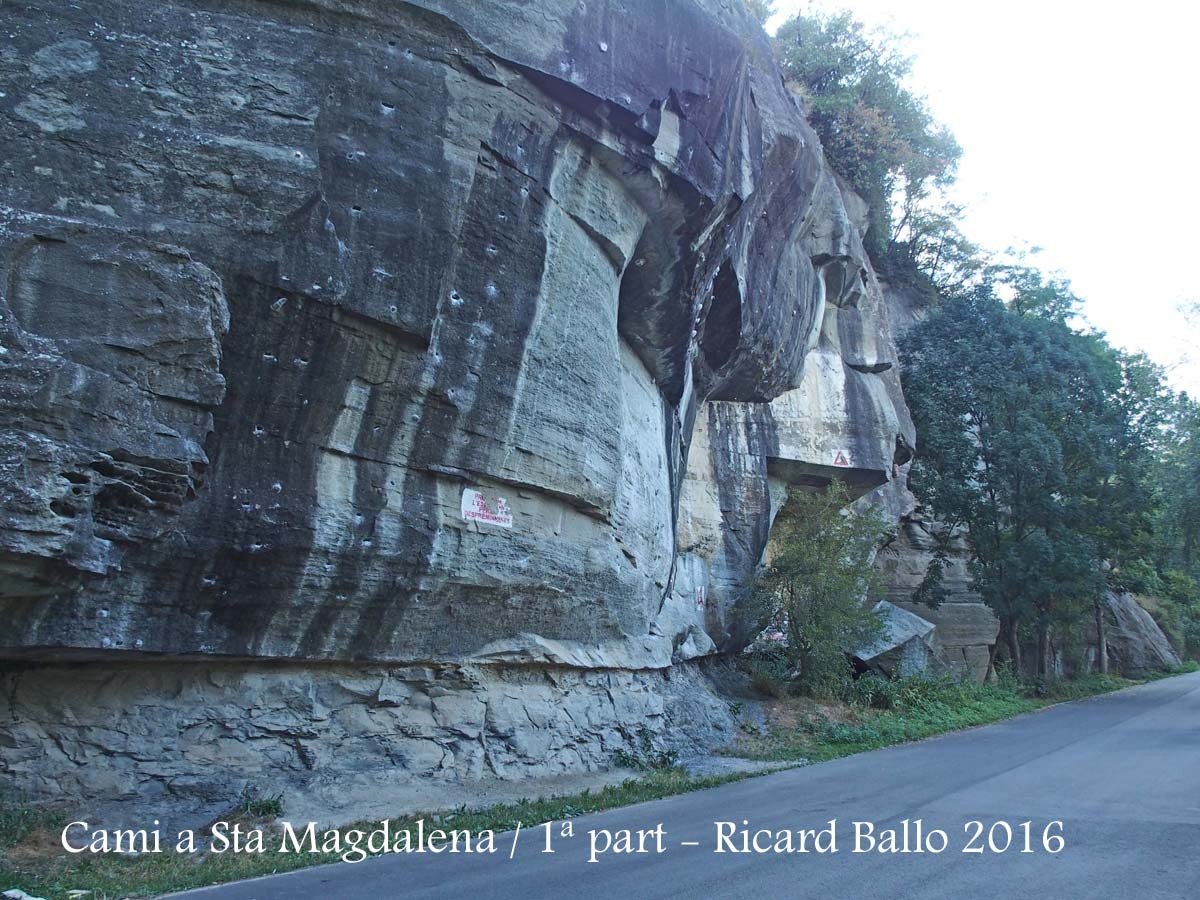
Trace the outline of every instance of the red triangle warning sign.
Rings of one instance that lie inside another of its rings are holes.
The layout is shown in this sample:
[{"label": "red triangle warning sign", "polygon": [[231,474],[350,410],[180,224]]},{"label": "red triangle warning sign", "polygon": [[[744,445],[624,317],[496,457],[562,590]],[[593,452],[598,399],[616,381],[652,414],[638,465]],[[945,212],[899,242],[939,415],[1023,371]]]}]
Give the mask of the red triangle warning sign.
[{"label": "red triangle warning sign", "polygon": [[847,458],[843,452],[840,449],[836,454],[833,463],[834,466],[845,467],[849,467],[849,463]]}]

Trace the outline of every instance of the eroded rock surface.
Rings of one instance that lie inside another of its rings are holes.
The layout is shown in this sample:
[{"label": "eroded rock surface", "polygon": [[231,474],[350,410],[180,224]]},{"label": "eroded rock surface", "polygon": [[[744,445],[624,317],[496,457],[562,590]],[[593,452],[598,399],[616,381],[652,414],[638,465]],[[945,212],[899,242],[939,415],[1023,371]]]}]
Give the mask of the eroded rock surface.
[{"label": "eroded rock surface", "polygon": [[[918,509],[900,519],[894,538],[881,549],[876,558],[876,566],[884,586],[886,600],[935,624],[935,643],[939,659],[954,672],[982,681],[988,675],[992,646],[996,642],[1000,626],[999,620],[973,589],[967,565],[972,555],[966,537],[962,532],[951,532]],[[935,559],[942,567],[940,604],[933,608],[919,599],[917,593]]]},{"label": "eroded rock surface", "polygon": [[199,822],[223,812],[241,792],[284,797],[290,816],[334,821],[437,807],[452,785],[488,779],[540,778],[609,767],[617,750],[640,752],[644,733],[658,737],[657,746],[684,751],[735,734],[727,704],[715,698],[703,675],[690,667],[656,671],[464,667],[274,666],[183,663],[113,665],[64,664],[0,674],[0,722],[7,723],[0,745],[8,789],[24,795],[86,802],[89,815],[119,814],[126,804],[173,821]]},{"label": "eroded rock surface", "polygon": [[1138,601],[1134,594],[1110,592],[1105,597],[1107,609],[1106,641],[1108,648],[1110,671],[1131,677],[1138,677],[1175,668],[1181,665],[1180,657],[1152,616]]},{"label": "eroded rock surface", "polygon": [[[968,565],[972,553],[966,533],[949,527],[932,516],[929,509],[920,505],[907,483],[910,454],[899,460],[893,480],[873,495],[874,501],[897,526],[894,537],[880,549],[875,561],[886,600],[936,624],[935,645],[938,660],[954,673],[981,681],[988,676],[993,648],[1000,629],[999,619],[972,588]],[[927,303],[902,285],[884,284],[882,290],[890,331],[888,340],[897,341],[926,314]],[[941,603],[935,609],[915,596],[935,560],[942,564]],[[907,413],[900,394],[898,407]]]},{"label": "eroded rock surface", "polygon": [[[532,678],[648,695],[684,661],[739,644],[735,614],[786,490],[844,477],[861,492],[892,489],[915,440],[899,386],[887,307],[862,249],[863,209],[838,183],[773,61],[766,38],[738,4],[723,0],[409,3],[113,0],[100,9],[33,2],[9,6],[0,64],[0,184],[0,607],[6,623],[0,647],[28,696],[46,698],[67,681],[49,661],[86,662],[75,696],[8,706],[29,739],[62,752],[31,762],[28,745],[0,747],[0,766],[36,790],[58,784],[116,796],[133,784],[186,782],[186,762],[154,765],[138,734],[157,734],[175,714],[139,699],[169,693],[205,710],[187,729],[230,718],[232,730],[256,728],[233,697],[284,691],[297,722],[318,714],[302,705],[393,666],[436,683],[472,671],[435,727],[472,730],[496,684],[528,709]],[[492,774],[598,765],[637,720],[664,734],[670,714],[615,698],[549,724],[515,714],[512,757]],[[405,778],[440,770],[472,778],[485,769],[486,750],[406,743],[429,711],[406,693],[365,735]],[[162,673],[115,676],[139,725],[99,733],[108,755],[92,757],[77,728],[101,727],[108,707],[82,702],[127,655],[164,666]],[[217,657],[231,662],[215,686],[177,662]],[[706,702],[694,739],[719,735],[728,720]],[[269,686],[257,666],[270,659],[305,673]],[[286,769],[303,756],[282,728],[276,763]],[[360,743],[367,713],[353,712],[337,735]]]}]

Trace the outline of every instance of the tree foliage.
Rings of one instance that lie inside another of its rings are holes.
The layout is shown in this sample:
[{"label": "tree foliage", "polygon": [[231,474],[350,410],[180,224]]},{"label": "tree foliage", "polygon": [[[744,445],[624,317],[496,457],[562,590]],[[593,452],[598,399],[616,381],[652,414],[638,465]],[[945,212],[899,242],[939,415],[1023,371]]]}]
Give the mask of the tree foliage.
[{"label": "tree foliage", "polygon": [[1157,524],[1165,539],[1160,546],[1158,562],[1164,571],[1175,570],[1190,578],[1200,580],[1200,404],[1184,394],[1172,399],[1166,417],[1157,474],[1161,496],[1161,504]]},{"label": "tree foliage", "polygon": [[1145,589],[1167,566],[1152,561],[1165,541],[1180,548],[1174,559],[1182,562],[1200,503],[1194,480],[1200,472],[1185,402],[1171,396],[1160,369],[1143,356],[1116,350],[1100,335],[1071,328],[1078,304],[1068,282],[1016,264],[988,267],[974,290],[946,299],[912,331],[903,345],[905,390],[922,441],[911,477],[916,490],[946,524],[967,526],[974,556],[970,567],[975,588],[1000,617],[1010,655],[1019,662],[1021,628],[1030,627],[1039,639],[1038,668],[1045,675],[1050,633],[1069,634],[1101,622],[1104,589]]},{"label": "tree foliage", "polygon": [[786,652],[796,688],[803,692],[818,693],[836,690],[852,674],[847,653],[877,638],[882,627],[879,619],[864,605],[875,587],[874,552],[886,528],[876,509],[849,510],[850,499],[844,487],[835,483],[822,492],[794,491],[778,515],[772,530],[774,553],[758,579],[749,608],[758,630],[773,622],[787,637]]},{"label": "tree foliage", "polygon": [[871,220],[866,242],[877,262],[886,255],[892,235],[892,202],[897,193],[904,198],[905,207],[915,211],[933,187],[949,182],[962,152],[952,135],[932,118],[925,101],[905,86],[912,61],[900,51],[898,38],[881,32],[870,32],[847,11],[830,16],[800,15],[783,24],[776,35],[776,47],[785,78],[797,89],[805,103],[809,119],[820,138],[830,163],[869,205]]},{"label": "tree foliage", "polygon": [[1041,294],[1042,282],[1009,278],[1019,289],[1008,307],[997,297],[998,280],[992,280],[970,294],[948,299],[912,332],[904,346],[906,393],[923,443],[913,471],[913,484],[945,524],[967,526],[974,553],[971,570],[975,588],[1000,617],[1012,656],[1019,658],[1018,628],[1031,622],[1043,643],[1038,666],[1045,673],[1045,642],[1052,627],[1074,620],[1097,602],[1104,585],[1102,566],[1108,536],[1101,502],[1116,476],[1125,422],[1110,400],[1118,385],[1091,337],[1074,332],[1054,313],[1063,305]]}]

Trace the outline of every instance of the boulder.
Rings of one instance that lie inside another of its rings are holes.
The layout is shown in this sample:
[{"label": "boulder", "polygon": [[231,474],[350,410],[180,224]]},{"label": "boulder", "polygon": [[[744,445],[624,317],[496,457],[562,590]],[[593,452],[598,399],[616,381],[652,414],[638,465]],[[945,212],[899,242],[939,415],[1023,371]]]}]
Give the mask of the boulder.
[{"label": "boulder", "polygon": [[916,675],[936,668],[939,664],[936,639],[937,628],[932,622],[887,601],[880,601],[871,608],[883,623],[883,630],[878,639],[866,646],[855,649],[851,654],[860,667],[890,678]]}]

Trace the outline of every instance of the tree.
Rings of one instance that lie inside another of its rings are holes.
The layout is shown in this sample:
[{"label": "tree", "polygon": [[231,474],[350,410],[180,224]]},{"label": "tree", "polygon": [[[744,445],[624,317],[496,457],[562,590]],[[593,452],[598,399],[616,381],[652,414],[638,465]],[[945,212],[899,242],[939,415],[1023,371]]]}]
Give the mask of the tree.
[{"label": "tree", "polygon": [[964,296],[949,298],[909,333],[903,348],[905,392],[922,440],[910,480],[945,525],[967,527],[973,552],[970,568],[975,588],[1001,619],[1003,639],[1014,665],[1020,666],[1020,629],[1028,623],[1037,636],[1039,675],[1049,674],[1051,634],[1093,609],[1104,587],[1102,544],[1096,526],[1103,490],[1116,468],[1115,448],[1122,446],[1121,415],[1114,411],[1092,337],[1073,332],[1057,315],[1066,301],[1046,304],[1020,290],[1008,308],[996,294],[1002,285],[993,278]]},{"label": "tree", "polygon": [[889,280],[903,280],[931,305],[943,297],[964,293],[977,282],[986,265],[982,251],[964,235],[957,223],[965,210],[961,205],[946,203],[934,205],[920,198],[904,203],[901,217],[894,228],[886,267]]},{"label": "tree", "polygon": [[[1171,397],[1162,370],[1142,354],[1131,354],[1112,347],[1099,335],[1091,335],[1091,348],[1104,389],[1107,445],[1097,451],[1109,461],[1091,508],[1084,510],[1082,526],[1096,543],[1100,556],[1106,563],[1107,585],[1120,591],[1135,588],[1132,577],[1155,552],[1154,513],[1159,498],[1154,485],[1155,462],[1162,449],[1163,428]],[[1099,672],[1108,672],[1104,603],[1097,595],[1094,610]]]},{"label": "tree", "polygon": [[879,637],[882,627],[881,620],[864,605],[876,583],[872,560],[886,527],[873,506],[851,511],[847,490],[838,482],[821,492],[793,491],[777,517],[772,531],[773,555],[759,575],[748,609],[758,632],[769,622],[776,622],[787,636],[786,652],[797,690],[816,694],[838,687],[852,674],[847,653]]},{"label": "tree", "polygon": [[1161,493],[1161,509],[1157,523],[1161,539],[1157,562],[1162,572],[1174,570],[1187,577],[1200,581],[1200,404],[1184,394],[1171,398],[1163,430],[1163,446],[1156,473],[1156,481]]},{"label": "tree", "polygon": [[928,195],[931,186],[949,184],[962,151],[951,134],[933,119],[924,100],[904,86],[912,63],[900,50],[897,37],[881,32],[870,33],[846,11],[832,16],[800,15],[783,24],[774,39],[784,76],[804,98],[810,123],[818,133],[830,163],[868,204],[871,217],[866,242],[876,262],[884,260],[890,244],[893,197],[903,196],[907,208],[916,208]]},{"label": "tree", "polygon": [[774,0],[743,0],[748,11],[751,15],[760,25],[765,27],[766,23],[774,13]]}]

